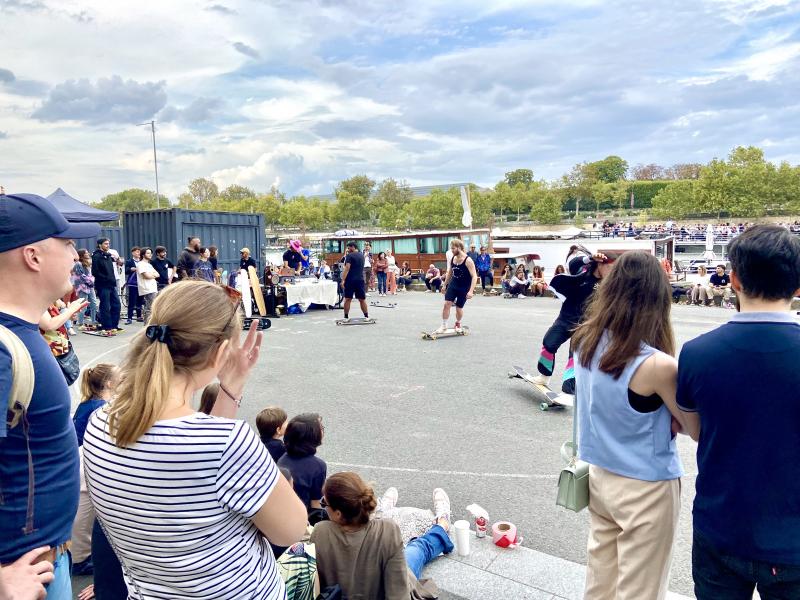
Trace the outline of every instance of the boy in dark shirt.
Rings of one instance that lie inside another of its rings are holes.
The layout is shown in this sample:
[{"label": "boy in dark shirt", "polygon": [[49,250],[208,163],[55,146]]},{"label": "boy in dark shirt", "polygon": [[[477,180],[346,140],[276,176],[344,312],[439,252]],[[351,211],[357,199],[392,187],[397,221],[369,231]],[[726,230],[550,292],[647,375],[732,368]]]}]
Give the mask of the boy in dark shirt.
[{"label": "boy in dark shirt", "polygon": [[724,302],[729,303],[731,292],[730,276],[725,271],[725,267],[719,264],[716,268],[715,273],[711,275],[709,279],[708,298],[712,300],[716,297],[721,297]]},{"label": "boy in dark shirt", "polygon": [[174,264],[166,257],[167,251],[165,247],[161,246],[157,246],[155,249],[155,257],[151,260],[151,264],[155,269],[159,275],[157,279],[157,286],[159,291],[164,287],[170,283],[169,274],[169,269],[173,269],[174,273]]},{"label": "boy in dark shirt", "polygon": [[256,418],[256,425],[260,435],[261,440],[265,445],[276,464],[286,451],[282,438],[287,426],[287,414],[281,407],[272,407],[268,407],[259,412]]}]

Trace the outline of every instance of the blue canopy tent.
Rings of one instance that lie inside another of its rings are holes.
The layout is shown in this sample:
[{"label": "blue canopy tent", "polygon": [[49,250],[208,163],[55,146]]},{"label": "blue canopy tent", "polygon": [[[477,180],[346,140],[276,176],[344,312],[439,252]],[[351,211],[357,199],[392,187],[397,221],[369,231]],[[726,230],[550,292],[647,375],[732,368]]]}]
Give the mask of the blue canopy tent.
[{"label": "blue canopy tent", "polygon": [[60,188],[51,193],[47,198],[69,222],[94,222],[115,221],[119,219],[119,213],[95,208],[88,205],[72,197]]}]

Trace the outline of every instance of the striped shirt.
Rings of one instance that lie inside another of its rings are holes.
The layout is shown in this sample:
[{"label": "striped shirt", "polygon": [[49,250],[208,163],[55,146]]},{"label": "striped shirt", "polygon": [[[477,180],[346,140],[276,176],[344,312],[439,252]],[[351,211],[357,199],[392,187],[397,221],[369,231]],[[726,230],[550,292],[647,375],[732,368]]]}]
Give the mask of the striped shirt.
[{"label": "striped shirt", "polygon": [[98,410],[91,416],[84,438],[84,454],[87,485],[99,519],[121,561],[130,598],[135,600],[228,599],[272,600],[285,598],[285,590],[267,540],[251,521],[277,484],[279,471],[267,450],[247,423],[200,414],[156,422],[135,444],[127,448],[116,447],[109,435],[106,410]]}]

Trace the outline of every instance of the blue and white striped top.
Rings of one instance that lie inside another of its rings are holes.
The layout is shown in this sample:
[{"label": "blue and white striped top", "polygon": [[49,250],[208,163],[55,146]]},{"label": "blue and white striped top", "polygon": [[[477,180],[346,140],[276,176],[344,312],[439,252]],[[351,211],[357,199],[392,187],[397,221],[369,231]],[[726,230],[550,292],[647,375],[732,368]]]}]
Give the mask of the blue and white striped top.
[{"label": "blue and white striped top", "polygon": [[97,515],[121,561],[130,598],[137,600],[226,599],[272,600],[285,598],[285,589],[267,541],[251,521],[277,484],[279,471],[264,445],[246,422],[208,416],[201,413],[157,422],[133,446],[118,448],[109,436],[106,410],[98,410],[91,417],[83,440],[86,481]]}]

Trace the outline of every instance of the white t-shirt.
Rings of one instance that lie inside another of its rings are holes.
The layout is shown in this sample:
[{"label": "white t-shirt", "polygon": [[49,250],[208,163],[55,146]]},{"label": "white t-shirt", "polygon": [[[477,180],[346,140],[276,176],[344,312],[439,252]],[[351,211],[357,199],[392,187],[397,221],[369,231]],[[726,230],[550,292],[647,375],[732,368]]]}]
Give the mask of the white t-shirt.
[{"label": "white t-shirt", "polygon": [[83,448],[86,483],[98,517],[121,561],[126,583],[134,599],[137,585],[145,599],[180,600],[276,600],[285,598],[285,589],[267,540],[251,521],[276,486],[279,472],[267,450],[246,422],[198,414],[156,422],[135,444],[127,448],[118,448],[108,435],[107,412],[98,409],[91,417],[86,430]]},{"label": "white t-shirt", "polygon": [[153,273],[157,276],[159,274],[152,265],[145,260],[141,260],[136,264],[138,292],[139,296],[143,296],[148,294],[157,292],[157,277],[152,279],[145,278],[141,275],[145,273]]}]

